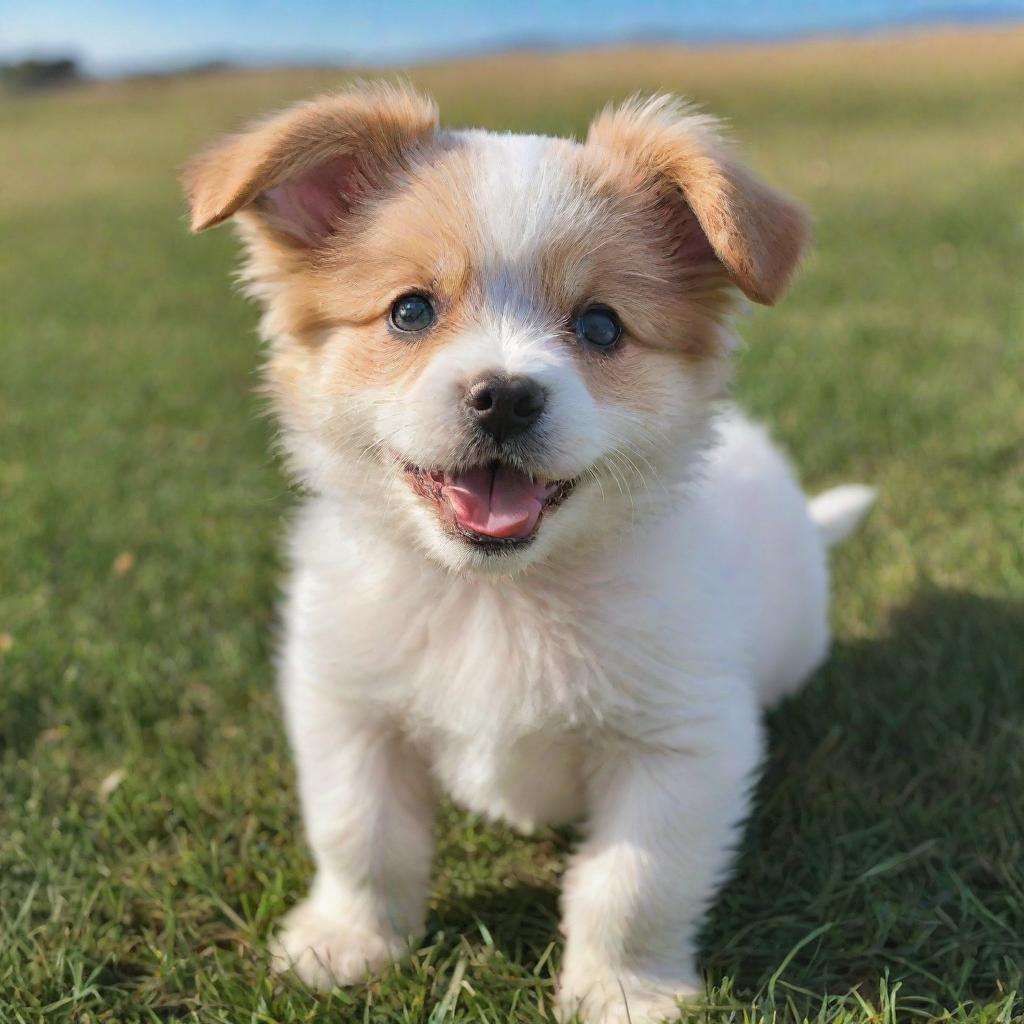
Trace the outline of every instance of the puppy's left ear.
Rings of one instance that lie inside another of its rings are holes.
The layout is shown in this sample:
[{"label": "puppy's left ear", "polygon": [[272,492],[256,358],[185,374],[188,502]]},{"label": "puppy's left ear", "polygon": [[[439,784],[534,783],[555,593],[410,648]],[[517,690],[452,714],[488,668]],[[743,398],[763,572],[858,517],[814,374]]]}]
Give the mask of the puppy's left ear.
[{"label": "puppy's left ear", "polygon": [[402,169],[414,149],[434,137],[439,124],[435,103],[407,88],[378,83],[357,87],[302,103],[217,142],[186,165],[182,181],[190,207],[192,231],[214,227],[243,210],[257,225],[304,247],[316,247],[336,229],[358,202],[382,187]]},{"label": "puppy's left ear", "polygon": [[634,98],[616,109],[608,108],[592,122],[586,143],[611,149],[636,168],[642,178],[650,179],[661,193],[684,208],[669,215],[688,237],[679,245],[689,260],[699,260],[702,254],[719,261],[731,281],[752,301],[772,305],[785,291],[809,239],[809,219],[803,207],[768,186],[724,154],[718,124],[713,118],[690,111],[683,102],[668,95],[648,99]]}]

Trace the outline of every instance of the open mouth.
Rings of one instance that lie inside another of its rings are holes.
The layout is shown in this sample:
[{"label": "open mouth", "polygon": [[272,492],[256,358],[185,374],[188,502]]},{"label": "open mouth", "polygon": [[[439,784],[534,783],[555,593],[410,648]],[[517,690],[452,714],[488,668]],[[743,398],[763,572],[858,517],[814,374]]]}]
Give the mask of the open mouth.
[{"label": "open mouth", "polygon": [[498,551],[524,545],[533,539],[544,514],[563,502],[575,485],[573,480],[551,481],[540,479],[498,461],[459,472],[428,470],[406,464],[405,471],[414,491],[434,506],[443,526],[484,550]]}]

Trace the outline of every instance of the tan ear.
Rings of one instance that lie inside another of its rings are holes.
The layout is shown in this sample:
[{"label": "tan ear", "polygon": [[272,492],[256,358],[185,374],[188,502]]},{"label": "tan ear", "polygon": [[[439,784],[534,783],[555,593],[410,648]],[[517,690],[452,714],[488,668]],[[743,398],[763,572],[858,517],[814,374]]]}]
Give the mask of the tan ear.
[{"label": "tan ear", "polygon": [[667,95],[645,99],[635,97],[616,109],[608,108],[591,123],[587,143],[612,149],[634,164],[641,174],[654,176],[682,195],[714,253],[735,285],[754,301],[771,305],[782,295],[799,262],[809,238],[809,218],[801,206],[765,184],[723,154],[719,126],[713,118],[691,111],[682,101]]},{"label": "tan ear", "polygon": [[412,149],[433,137],[439,124],[435,103],[407,88],[377,83],[310,100],[220,140],[187,163],[182,180],[190,206],[192,231],[201,231],[219,224],[252,204],[272,226],[311,246],[326,237],[357,198],[384,176],[397,170]]}]

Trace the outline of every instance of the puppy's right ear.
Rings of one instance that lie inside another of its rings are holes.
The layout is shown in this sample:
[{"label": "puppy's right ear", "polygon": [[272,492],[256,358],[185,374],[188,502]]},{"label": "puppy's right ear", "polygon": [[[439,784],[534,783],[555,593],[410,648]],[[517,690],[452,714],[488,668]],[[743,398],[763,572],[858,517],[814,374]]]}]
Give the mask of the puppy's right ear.
[{"label": "puppy's right ear", "polygon": [[636,168],[642,178],[652,180],[675,207],[673,221],[684,230],[678,239],[679,251],[690,261],[717,259],[729,278],[750,300],[771,305],[782,295],[796,269],[809,238],[809,221],[802,207],[755,177],[724,153],[717,122],[688,108],[682,101],[665,95],[645,99],[636,96],[617,109],[608,108],[591,124],[587,144],[616,152]]},{"label": "puppy's right ear", "polygon": [[308,101],[217,142],[189,162],[182,177],[190,208],[192,230],[197,232],[220,224],[241,210],[251,210],[265,225],[304,246],[315,247],[331,234],[357,201],[403,168],[411,152],[431,139],[438,129],[438,113],[434,102],[404,87],[376,83]]}]

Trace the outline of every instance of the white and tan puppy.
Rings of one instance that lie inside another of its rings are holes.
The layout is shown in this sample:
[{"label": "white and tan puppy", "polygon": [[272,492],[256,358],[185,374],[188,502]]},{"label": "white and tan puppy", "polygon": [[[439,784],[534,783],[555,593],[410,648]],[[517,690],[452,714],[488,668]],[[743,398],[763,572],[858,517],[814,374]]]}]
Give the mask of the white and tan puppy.
[{"label": "white and tan puppy", "polygon": [[740,168],[723,150],[713,121],[666,97],[628,103],[598,116],[585,141],[441,129],[432,102],[404,88],[367,86],[305,103],[220,142],[190,163],[185,179],[196,231],[235,217],[247,251],[246,282],[265,310],[266,378],[292,468],[310,493],[293,529],[281,686],[316,875],[310,895],[283,921],[276,960],[319,988],[356,982],[400,956],[423,926],[437,793],[520,828],[578,820],[586,835],[565,873],[559,1011],[590,1023],[659,1020],[703,988],[695,962],[694,934],[728,868],[762,753],[761,708],[796,687],[824,658],[828,642],[826,545],[851,531],[872,500],[868,488],[843,487],[809,504],[766,434],[723,403],[733,342],[728,321],[738,291],[763,304],[777,300],[795,269],[808,234],[802,209]]}]

